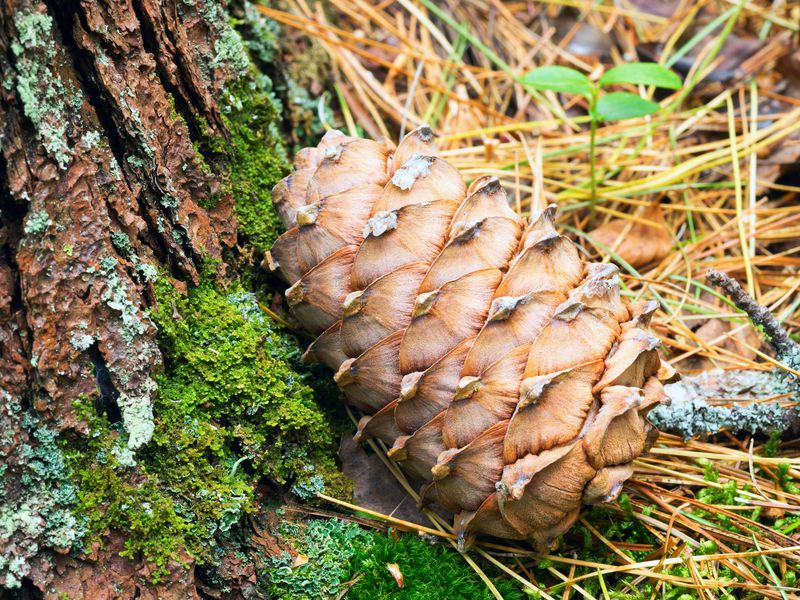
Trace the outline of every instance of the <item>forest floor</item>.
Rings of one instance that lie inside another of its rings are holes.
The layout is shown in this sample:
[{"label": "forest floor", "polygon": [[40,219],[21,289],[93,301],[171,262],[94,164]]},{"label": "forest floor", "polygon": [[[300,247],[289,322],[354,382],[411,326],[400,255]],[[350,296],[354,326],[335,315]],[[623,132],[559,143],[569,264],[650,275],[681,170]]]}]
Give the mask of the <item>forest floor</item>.
[{"label": "forest floor", "polygon": [[[750,320],[704,278],[710,268],[734,277],[781,321],[795,340],[800,339],[800,49],[800,6],[795,2],[642,0],[584,3],[567,0],[528,2],[403,0],[374,3],[357,0],[332,0],[324,8],[299,0],[287,2],[282,10],[260,7],[261,13],[283,26],[292,69],[314,78],[311,129],[339,128],[352,135],[395,138],[421,124],[431,124],[444,155],[470,180],[484,173],[498,176],[522,215],[541,200],[558,204],[558,222],[592,260],[615,262],[621,268],[624,295],[631,299],[655,298],[661,306],[653,322],[665,358],[684,377],[706,372],[777,371],[796,378],[798,365],[780,361]],[[346,472],[357,470],[355,505],[319,494],[314,502],[278,508],[271,591],[279,597],[414,598],[639,598],[706,599],[799,597],[800,517],[800,444],[788,436],[722,432],[707,439],[687,439],[665,433],[641,460],[617,502],[588,510],[550,555],[538,555],[525,545],[478,542],[470,554],[458,555],[450,525],[433,512],[411,510],[418,496],[379,445],[371,444],[370,455],[344,446],[340,453]],[[585,97],[533,89],[524,76],[536,66],[555,64],[576,69],[595,81],[614,64],[655,61],[678,72],[683,82],[675,91],[632,85],[623,87],[661,105],[653,115],[598,124],[593,136]],[[791,409],[797,398],[777,391],[757,399]],[[725,407],[752,400],[741,395],[711,396],[708,403]],[[389,486],[399,490],[395,507],[377,497]],[[385,481],[390,471],[399,483]]]}]

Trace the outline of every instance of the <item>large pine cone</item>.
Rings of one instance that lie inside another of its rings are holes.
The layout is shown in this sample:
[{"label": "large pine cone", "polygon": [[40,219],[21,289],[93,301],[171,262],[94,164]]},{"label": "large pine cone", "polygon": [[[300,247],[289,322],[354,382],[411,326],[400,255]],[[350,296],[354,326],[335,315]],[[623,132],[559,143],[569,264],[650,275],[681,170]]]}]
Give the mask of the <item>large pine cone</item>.
[{"label": "large pine cone", "polygon": [[532,216],[528,224],[509,207],[507,196],[495,178],[482,176],[466,187],[458,170],[434,153],[431,129],[423,127],[406,136],[396,149],[389,141],[373,142],[330,131],[316,148],[303,149],[295,160],[295,171],[274,189],[274,203],[289,230],[277,240],[266,260],[290,285],[286,299],[303,328],[318,336],[304,356],[331,367],[348,403],[366,414],[359,424],[357,438],[378,437],[391,447],[389,454],[411,476],[424,482],[421,496],[453,512],[461,546],[468,547],[476,534],[531,540],[542,549],[576,521],[582,504],[613,499],[632,472],[632,461],[649,447],[656,433],[646,420],[646,412],[666,398],[661,383],[671,374],[657,354],[658,340],[646,330],[655,302],[627,304],[620,299],[618,270],[611,264],[584,264],[573,242],[555,232],[552,206]]}]

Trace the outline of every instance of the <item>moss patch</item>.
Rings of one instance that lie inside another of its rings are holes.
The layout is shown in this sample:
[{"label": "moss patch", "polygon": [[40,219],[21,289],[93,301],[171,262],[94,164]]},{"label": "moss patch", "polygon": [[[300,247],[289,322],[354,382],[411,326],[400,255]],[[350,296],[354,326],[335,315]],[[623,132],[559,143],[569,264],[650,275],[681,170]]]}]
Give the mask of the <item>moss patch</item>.
[{"label": "moss patch", "polygon": [[[110,423],[105,415],[98,415],[88,398],[78,401],[78,408],[90,427],[90,436],[61,439],[64,451],[78,488],[75,515],[82,515],[86,532],[85,549],[112,528],[126,535],[125,555],[157,564],[156,578],[163,576],[175,561],[190,559],[212,572],[245,514],[257,509],[255,486],[265,479],[307,498],[322,489],[334,495],[347,496],[352,484],[337,470],[334,459],[340,430],[315,400],[332,396],[328,374],[321,376],[301,364],[298,342],[278,329],[259,308],[254,295],[238,282],[224,290],[208,264],[199,284],[185,295],[174,289],[168,276],[149,273],[146,279],[154,284],[158,306],[149,316],[158,329],[158,343],[164,357],[165,370],[154,377],[159,392],[153,406],[153,438],[134,454],[128,448],[128,435],[119,423]],[[233,198],[242,252],[230,260],[239,267],[241,281],[252,289],[254,264],[284,229],[271,203],[271,189],[288,171],[287,151],[279,128],[280,118],[271,80],[251,67],[234,70],[243,74],[229,84],[218,103],[228,137],[213,136],[200,116],[193,121],[200,134],[194,148],[204,169],[219,178],[219,195],[206,203],[208,209],[223,195]],[[244,53],[238,33],[227,27],[228,47]],[[113,239],[122,253],[128,240],[118,235]]]},{"label": "moss patch", "polygon": [[243,246],[249,246],[262,255],[283,231],[283,226],[272,205],[272,188],[289,170],[287,152],[277,125],[279,121],[276,107],[270,92],[271,82],[266,76],[252,73],[249,77],[242,77],[229,85],[220,103],[223,121],[231,139],[210,136],[207,124],[200,118],[196,119],[202,136],[195,145],[198,155],[214,171],[219,173],[220,195],[230,195],[234,200],[239,234]]},{"label": "moss patch", "polygon": [[[354,600],[426,600],[432,598],[446,598],[453,600],[493,599],[493,595],[479,577],[453,548],[438,544],[432,544],[414,535],[404,535],[397,540],[386,534],[377,534],[372,535],[372,545],[367,549],[355,556],[353,568],[363,575],[346,596]],[[498,579],[494,570],[486,564],[481,564],[505,600],[519,600],[526,597],[517,584],[507,579]],[[404,586],[401,590],[387,568],[388,563],[397,563],[404,577]]]},{"label": "moss patch", "polygon": [[67,459],[76,476],[79,490],[76,513],[85,517],[90,542],[99,538],[108,527],[126,533],[125,555],[139,556],[160,566],[159,576],[184,550],[200,564],[213,563],[217,537],[239,521],[242,515],[255,509],[254,485],[262,478],[303,489],[319,487],[326,480],[339,487],[342,478],[333,461],[337,436],[315,401],[305,376],[298,372],[299,351],[296,341],[278,330],[260,310],[253,296],[237,287],[222,291],[213,283],[211,273],[205,273],[199,286],[185,296],[174,290],[166,276],[159,277],[155,287],[159,306],[151,315],[159,330],[159,343],[166,357],[165,371],[156,377],[159,393],[154,407],[155,427],[152,440],[134,456],[127,448],[125,430],[99,415],[84,401],[79,404],[91,428],[91,435],[64,443]]},{"label": "moss patch", "polygon": [[[252,248],[259,256],[269,249],[274,241],[285,229],[273,208],[271,191],[275,184],[290,171],[285,129],[293,129],[292,137],[314,145],[322,128],[318,118],[318,101],[308,95],[305,83],[296,86],[293,79],[284,80],[289,74],[274,67],[278,59],[279,29],[276,23],[260,15],[249,2],[244,2],[244,20],[234,22],[244,38],[241,47],[241,55],[249,55],[251,66],[241,77],[229,83],[219,102],[222,121],[229,135],[227,139],[211,135],[201,116],[195,119],[200,136],[195,148],[202,163],[219,175],[221,195],[230,195],[234,200],[241,246]],[[313,78],[304,64],[297,72]],[[314,56],[315,62],[324,51],[317,47]],[[230,34],[239,38],[240,34],[231,29]]]},{"label": "moss patch", "polygon": [[[346,598],[359,600],[428,600],[432,598],[455,600],[492,599],[492,595],[479,577],[453,548],[432,543],[413,535],[403,535],[396,538],[385,533],[362,529],[357,525],[333,519],[327,520],[312,519],[300,524],[283,522],[276,533],[289,542],[297,553],[309,559],[305,564],[293,567],[293,560],[287,553],[271,558],[267,572],[268,590],[272,597],[281,600],[307,600],[337,596],[354,577],[359,576],[358,581],[348,590]],[[518,585],[506,579],[495,578],[494,583],[505,599],[514,600],[525,598]],[[404,587],[400,589],[387,567],[391,562],[399,565],[404,577]],[[497,577],[492,568],[482,565],[490,577]]]},{"label": "moss patch", "polygon": [[313,397],[313,392],[299,372],[299,350],[296,340],[280,332],[258,307],[254,296],[235,287],[222,294],[207,278],[184,298],[162,278],[157,286],[158,310],[152,314],[158,327],[161,347],[170,358],[166,374],[159,379],[159,420],[180,422],[183,427],[190,417],[223,425],[219,430],[192,431],[185,443],[190,446],[196,438],[216,441],[207,445],[215,451],[220,446],[236,446],[238,458],[246,457],[254,470],[281,484],[299,475],[306,477],[305,467],[310,463],[326,462],[330,466],[334,453],[332,433]]},{"label": "moss patch", "polygon": [[236,202],[235,208],[240,232],[258,252],[265,252],[283,230],[283,226],[273,208],[271,192],[272,188],[288,171],[286,150],[277,126],[278,116],[269,92],[271,85],[266,77],[260,75],[251,80],[241,79],[228,88],[231,101],[223,110],[223,121],[231,136],[229,185]]}]

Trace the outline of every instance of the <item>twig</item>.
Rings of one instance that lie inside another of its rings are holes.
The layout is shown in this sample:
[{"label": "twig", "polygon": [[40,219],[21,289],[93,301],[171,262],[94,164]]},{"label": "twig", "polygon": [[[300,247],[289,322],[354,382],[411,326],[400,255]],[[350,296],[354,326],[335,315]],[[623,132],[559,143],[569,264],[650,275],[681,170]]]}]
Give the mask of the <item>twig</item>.
[{"label": "twig", "polygon": [[420,61],[415,72],[415,74],[410,87],[402,115],[402,118],[399,139],[402,139],[405,134],[406,124],[409,110],[421,72],[424,65],[424,61]]},{"label": "twig", "polygon": [[[775,431],[792,434],[800,429],[800,413],[797,408],[797,402],[800,398],[800,381],[790,373],[778,369],[771,371],[734,370],[730,371],[712,370],[667,386],[666,391],[672,401],[671,405],[658,407],[650,413],[650,419],[659,429],[689,438],[714,434],[724,430],[734,433],[765,434]],[[761,327],[780,360],[793,368],[797,366],[800,355],[800,346],[793,341],[778,319],[773,316],[767,308],[757,303],[734,278],[712,269],[707,276],[710,282],[721,289],[725,295],[757,325]]]},{"label": "twig", "polygon": [[737,308],[745,312],[754,324],[762,327],[770,343],[780,358],[795,356],[800,350],[800,346],[792,341],[788,333],[775,316],[771,314],[767,308],[757,303],[753,297],[743,289],[737,280],[725,274],[715,270],[708,270],[707,279],[713,284],[718,287],[733,301]]},{"label": "twig", "polygon": [[733,433],[761,434],[765,435],[772,431],[788,434],[800,430],[800,415],[797,408],[797,390],[790,386],[780,371],[735,370],[727,371],[719,370],[709,370],[697,376],[685,376],[678,382],[664,386],[672,404],[656,407],[649,415],[649,420],[662,431],[677,434],[685,439],[716,434],[724,430]]}]

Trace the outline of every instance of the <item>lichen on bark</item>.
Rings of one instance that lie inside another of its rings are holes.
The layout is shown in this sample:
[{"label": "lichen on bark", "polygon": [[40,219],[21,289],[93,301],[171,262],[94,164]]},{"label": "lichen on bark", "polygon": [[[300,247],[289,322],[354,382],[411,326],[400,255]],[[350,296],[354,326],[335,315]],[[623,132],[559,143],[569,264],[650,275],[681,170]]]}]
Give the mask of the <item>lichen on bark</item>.
[{"label": "lichen on bark", "polygon": [[54,549],[67,550],[82,539],[84,530],[80,517],[74,513],[77,489],[71,478],[71,472],[57,443],[57,433],[40,423],[37,417],[25,414],[22,419],[23,440],[16,449],[12,459],[0,465],[0,483],[8,469],[17,470],[20,474],[21,487],[11,491],[4,485],[0,485],[0,529],[3,537],[16,542],[5,546],[0,556],[0,587],[15,588],[20,586],[22,579],[30,575],[31,567],[30,561],[36,558],[40,542]]},{"label": "lichen on bark", "polygon": [[[56,49],[50,42],[52,35],[53,20],[49,15],[40,12],[23,10],[14,15],[14,24],[18,33],[17,39],[12,42],[11,48],[16,60],[17,69],[16,88],[24,108],[25,114],[32,123],[42,144],[55,160],[61,169],[65,169],[71,159],[72,151],[67,142],[67,127],[70,121],[64,118],[66,111],[67,90],[58,73],[48,68],[48,63],[55,58]],[[74,100],[80,103],[80,97],[76,95]]]},{"label": "lichen on bark", "polygon": [[334,461],[336,429],[316,402],[307,371],[299,364],[297,344],[264,316],[248,286],[263,251],[279,233],[269,190],[286,171],[286,152],[272,82],[251,65],[252,45],[244,42],[232,24],[230,7],[224,1],[126,2],[11,0],[0,8],[0,69],[7,84],[0,89],[2,156],[0,163],[0,290],[0,365],[0,457],[4,462],[0,479],[0,587],[31,583],[52,598],[62,591],[87,597],[104,588],[132,598],[146,588],[152,593],[195,594],[193,564],[213,572],[245,515],[256,509],[258,481],[315,490],[320,479],[339,486]]}]

